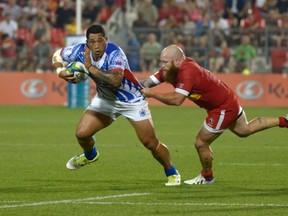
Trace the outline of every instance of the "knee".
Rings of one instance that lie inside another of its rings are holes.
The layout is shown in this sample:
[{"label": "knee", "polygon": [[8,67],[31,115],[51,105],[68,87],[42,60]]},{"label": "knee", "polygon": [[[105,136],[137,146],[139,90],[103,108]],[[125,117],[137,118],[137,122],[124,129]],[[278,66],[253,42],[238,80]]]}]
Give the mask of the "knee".
[{"label": "knee", "polygon": [[194,145],[197,151],[201,151],[206,149],[209,148],[210,143],[204,141],[198,138],[197,140],[196,138]]},{"label": "knee", "polygon": [[152,151],[156,150],[157,147],[159,143],[159,140],[156,138],[148,138],[146,139],[141,141],[144,146],[149,150]]},{"label": "knee", "polygon": [[196,149],[198,151],[204,148],[204,146],[203,142],[201,142],[197,140],[196,140],[194,144],[194,146]]},{"label": "knee", "polygon": [[77,129],[75,135],[78,140],[86,140],[90,138],[92,136],[90,136],[84,131],[80,129]]}]

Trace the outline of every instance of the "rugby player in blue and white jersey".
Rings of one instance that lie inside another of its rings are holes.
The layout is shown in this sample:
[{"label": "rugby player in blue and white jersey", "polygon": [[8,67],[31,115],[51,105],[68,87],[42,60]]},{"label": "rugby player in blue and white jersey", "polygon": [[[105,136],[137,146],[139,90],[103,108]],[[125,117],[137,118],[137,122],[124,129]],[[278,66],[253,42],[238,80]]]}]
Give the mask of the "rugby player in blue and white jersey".
[{"label": "rugby player in blue and white jersey", "polygon": [[69,169],[78,169],[87,164],[97,161],[100,155],[95,145],[95,134],[108,126],[120,115],[126,117],[134,128],[139,139],[144,146],[151,151],[153,156],[163,167],[168,180],[165,186],[175,186],[180,185],[181,181],[180,175],[173,164],[168,149],[164,144],[160,142],[156,135],[147,101],[143,96],[140,91],[142,87],[130,70],[127,58],[122,49],[117,45],[108,41],[104,28],[99,25],[92,25],[87,29],[86,36],[86,43],[78,44],[62,48],[54,53],[52,61],[58,76],[68,82],[75,83],[76,81],[74,77],[66,71],[65,63],[70,62],[80,61],[84,63],[89,73],[90,78],[96,83],[97,92],[91,103],[84,112],[77,126],[76,135],[78,142],[83,149],[84,153],[73,157],[67,162],[66,167]]}]

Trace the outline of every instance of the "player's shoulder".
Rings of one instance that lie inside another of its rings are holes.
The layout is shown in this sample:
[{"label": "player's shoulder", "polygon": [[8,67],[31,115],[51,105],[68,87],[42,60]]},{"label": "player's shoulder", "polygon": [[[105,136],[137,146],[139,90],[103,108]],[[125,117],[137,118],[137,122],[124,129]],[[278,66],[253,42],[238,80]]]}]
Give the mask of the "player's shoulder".
[{"label": "player's shoulder", "polygon": [[185,61],[183,63],[184,65],[188,64],[193,65],[198,65],[196,61],[192,58],[190,57],[186,57]]},{"label": "player's shoulder", "polygon": [[85,43],[78,43],[80,44],[76,44],[69,46],[64,47],[61,51],[61,55],[64,60],[69,62],[74,61],[79,61],[84,62],[84,51]]},{"label": "player's shoulder", "polygon": [[122,52],[122,49],[117,44],[110,42],[108,42],[107,45],[106,50],[106,54],[110,55],[111,54],[117,52]]},{"label": "player's shoulder", "polygon": [[164,80],[163,75],[164,77],[163,72],[163,68],[160,68],[159,70],[150,76],[151,78],[152,80],[153,78],[153,82],[155,78],[156,79],[159,81],[163,81]]},{"label": "player's shoulder", "polygon": [[190,69],[190,70],[192,69],[193,71],[197,70],[201,70],[202,72],[203,68],[203,67],[198,64],[193,58],[188,57],[187,56],[185,60],[181,66],[182,69]]},{"label": "player's shoulder", "polygon": [[66,52],[72,52],[70,53],[75,52],[84,52],[85,43],[78,43],[80,44],[76,44],[64,47],[62,50],[64,50]]},{"label": "player's shoulder", "polygon": [[76,51],[84,52],[84,49],[86,45],[86,43],[78,43],[80,44],[76,44],[74,48],[78,50]]}]

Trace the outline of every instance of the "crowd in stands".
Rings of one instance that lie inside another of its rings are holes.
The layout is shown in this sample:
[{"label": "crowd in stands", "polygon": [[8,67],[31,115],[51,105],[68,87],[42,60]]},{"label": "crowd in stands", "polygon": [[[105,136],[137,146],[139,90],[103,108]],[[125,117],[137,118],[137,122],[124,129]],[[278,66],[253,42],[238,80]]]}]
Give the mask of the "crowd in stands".
[{"label": "crowd in stands", "polygon": [[[133,21],[129,16],[131,26],[126,26],[128,35],[123,42],[132,71],[155,71],[159,66],[159,56],[162,48],[169,44],[176,44],[182,47],[186,54],[194,59],[203,66],[214,72],[225,73],[271,72],[282,73],[288,73],[288,0],[155,0],[129,0],[131,8],[127,8],[127,0],[82,0],[82,22],[83,34],[88,26],[94,23],[99,23],[105,25],[116,10],[131,11],[135,14]],[[17,71],[46,72],[52,71],[51,62],[51,56],[56,49],[65,45],[65,38],[69,35],[76,35],[76,0],[0,0],[0,71]]]}]

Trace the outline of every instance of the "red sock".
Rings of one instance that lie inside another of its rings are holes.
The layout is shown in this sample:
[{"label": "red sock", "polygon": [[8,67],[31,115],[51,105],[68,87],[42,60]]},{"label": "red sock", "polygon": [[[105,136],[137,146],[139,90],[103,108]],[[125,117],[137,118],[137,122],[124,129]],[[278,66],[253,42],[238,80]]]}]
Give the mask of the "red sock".
[{"label": "red sock", "polygon": [[285,117],[279,117],[279,127],[287,127],[288,129],[288,122]]},{"label": "red sock", "polygon": [[202,170],[201,173],[201,174],[207,181],[211,181],[213,178],[213,171],[211,168],[210,172],[207,173]]}]

